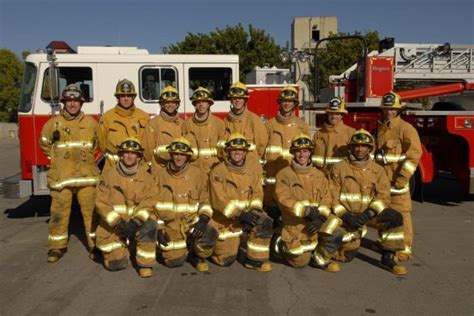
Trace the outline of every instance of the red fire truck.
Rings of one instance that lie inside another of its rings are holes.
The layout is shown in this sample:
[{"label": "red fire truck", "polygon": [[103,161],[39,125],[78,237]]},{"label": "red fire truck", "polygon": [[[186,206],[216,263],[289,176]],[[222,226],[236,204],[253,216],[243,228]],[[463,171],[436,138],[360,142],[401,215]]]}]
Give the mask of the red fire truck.
[{"label": "red fire truck", "polygon": [[[49,162],[40,150],[38,142],[42,128],[46,121],[60,109],[59,98],[60,93],[67,84],[75,83],[81,88],[86,100],[82,109],[87,114],[97,118],[116,104],[114,93],[116,83],[121,79],[126,78],[134,82],[138,93],[135,104],[151,115],[157,114],[159,110],[158,100],[160,89],[168,84],[177,87],[182,101],[179,111],[184,118],[194,111],[190,98],[193,90],[199,86],[204,86],[212,92],[215,102],[212,108],[213,113],[221,117],[225,116],[229,110],[228,89],[232,83],[239,80],[239,60],[237,55],[188,55],[150,54],[147,50],[134,47],[78,47],[77,51],[72,49],[67,43],[60,41],[52,41],[45,50],[28,56],[25,61],[25,68],[18,114],[21,164],[20,196],[39,195],[49,194],[46,177],[46,173]],[[284,84],[250,84],[249,109],[258,114],[264,119],[274,116],[277,110],[276,104],[279,91]]]},{"label": "red fire truck", "polygon": [[[332,96],[343,97],[348,105],[349,113],[345,118],[346,123],[354,127],[361,127],[374,132],[380,113],[378,107],[381,98],[387,91],[396,91],[407,104],[407,109],[402,116],[416,128],[422,141],[423,154],[415,176],[412,180],[417,187],[422,189],[423,184],[431,182],[437,171],[448,171],[452,173],[467,192],[474,195],[474,45],[426,44],[404,44],[394,43],[393,37],[380,41],[379,50],[368,53],[355,64],[340,75],[329,76],[329,87],[321,90],[317,95],[320,101],[314,104],[314,108],[321,109]],[[325,118],[323,112],[319,110],[316,115],[316,125],[322,124]]]}]

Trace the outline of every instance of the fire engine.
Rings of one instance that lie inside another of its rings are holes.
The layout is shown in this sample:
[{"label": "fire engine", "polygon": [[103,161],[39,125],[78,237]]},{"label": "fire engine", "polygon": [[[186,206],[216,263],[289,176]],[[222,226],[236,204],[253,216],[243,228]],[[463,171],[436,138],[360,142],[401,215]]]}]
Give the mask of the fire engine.
[{"label": "fire engine", "polygon": [[338,96],[344,99],[348,106],[349,113],[344,119],[347,124],[357,128],[363,128],[374,132],[380,114],[378,108],[381,98],[386,92],[393,91],[398,92],[404,102],[408,102],[406,111],[402,114],[404,119],[411,123],[417,130],[421,138],[423,154],[416,173],[411,182],[412,188],[417,187],[422,195],[423,185],[432,181],[435,174],[440,170],[451,172],[467,192],[474,195],[474,45],[426,44],[408,44],[396,43],[392,37],[379,42],[379,50],[370,52],[341,74],[329,76],[329,86],[316,93],[318,100],[314,105],[316,112],[316,125],[321,125],[325,118],[322,109],[332,96]]},{"label": "fire engine", "polygon": [[[88,115],[92,115],[97,119],[106,111],[115,106],[116,100],[114,96],[115,86],[118,81],[125,78],[131,80],[137,88],[136,106],[154,116],[159,110],[158,100],[161,88],[171,84],[178,89],[181,101],[179,112],[184,118],[194,112],[190,97],[193,90],[200,86],[207,87],[212,93],[215,101],[211,112],[223,118],[229,111],[228,89],[232,83],[239,80],[239,59],[237,55],[192,55],[150,54],[147,50],[134,47],[97,47],[79,46],[76,51],[63,41],[53,41],[43,50],[27,56],[25,63],[25,68],[18,114],[21,164],[20,196],[49,194],[46,177],[49,161],[42,153],[39,147],[39,137],[43,126],[49,118],[60,110],[59,97],[62,90],[66,85],[73,83],[79,86],[86,98],[82,110]],[[274,80],[270,83],[248,85],[250,96],[248,103],[248,108],[266,120],[277,113],[277,99],[279,91],[284,84]]]}]

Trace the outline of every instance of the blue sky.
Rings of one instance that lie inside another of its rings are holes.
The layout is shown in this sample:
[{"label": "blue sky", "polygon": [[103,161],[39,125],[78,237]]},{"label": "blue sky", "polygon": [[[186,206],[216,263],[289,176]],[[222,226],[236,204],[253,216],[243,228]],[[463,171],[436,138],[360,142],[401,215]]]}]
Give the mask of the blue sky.
[{"label": "blue sky", "polygon": [[445,43],[474,44],[474,0],[333,0],[329,1],[309,0],[241,0],[237,1],[221,0],[200,1],[196,0],[81,0],[0,0],[0,48],[7,48],[19,53],[24,50],[34,51],[39,48],[43,48],[52,40],[65,40],[74,48],[79,45],[109,45],[136,46],[147,49],[151,52],[158,52],[163,47],[182,40],[188,32],[197,33],[206,33],[217,28],[223,28],[227,25],[233,26],[240,22],[244,26],[251,24],[258,28],[266,30],[281,46],[290,40],[291,23],[294,16],[338,16],[339,31],[346,32],[374,30],[379,31],[381,37],[395,37],[397,42],[424,43]]}]

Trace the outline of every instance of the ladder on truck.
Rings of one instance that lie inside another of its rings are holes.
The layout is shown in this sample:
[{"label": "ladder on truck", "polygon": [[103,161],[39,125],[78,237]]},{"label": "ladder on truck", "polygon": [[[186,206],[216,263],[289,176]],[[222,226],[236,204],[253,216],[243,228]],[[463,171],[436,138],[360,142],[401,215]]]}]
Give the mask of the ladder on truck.
[{"label": "ladder on truck", "polygon": [[379,56],[389,56],[394,57],[394,77],[395,81],[421,80],[438,81],[453,81],[474,82],[474,45],[450,45],[449,43],[441,44],[408,44],[398,43],[393,47],[379,54]]}]

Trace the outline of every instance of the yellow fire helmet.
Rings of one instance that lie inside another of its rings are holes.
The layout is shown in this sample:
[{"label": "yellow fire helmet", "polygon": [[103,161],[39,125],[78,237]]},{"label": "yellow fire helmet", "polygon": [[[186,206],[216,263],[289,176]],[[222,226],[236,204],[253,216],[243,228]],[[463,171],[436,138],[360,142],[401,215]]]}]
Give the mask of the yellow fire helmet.
[{"label": "yellow fire helmet", "polygon": [[121,155],[125,152],[133,152],[142,155],[144,150],[139,140],[135,138],[131,137],[133,138],[126,138],[121,144],[117,146],[118,150],[118,154]]},{"label": "yellow fire helmet", "polygon": [[239,133],[232,133],[228,138],[226,143],[225,144],[225,150],[237,149],[248,150],[250,146],[250,145],[246,139],[245,136]]},{"label": "yellow fire helmet", "polygon": [[193,151],[191,148],[191,144],[187,139],[183,137],[178,137],[180,138],[174,139],[166,148],[169,154],[173,153],[180,154],[191,156],[193,155]]},{"label": "yellow fire helmet", "polygon": [[62,93],[61,100],[61,102],[64,102],[68,100],[78,100],[82,103],[85,102],[82,92],[78,86],[74,84],[68,84],[64,89]]},{"label": "yellow fire helmet", "polygon": [[137,95],[134,84],[129,80],[127,79],[121,79],[123,80],[119,80],[116,86],[115,96],[117,97],[121,95],[133,95],[134,97]]},{"label": "yellow fire helmet", "polygon": [[397,109],[399,110],[404,108],[404,105],[402,104],[400,96],[396,93],[394,92],[390,92],[388,93],[387,93],[383,96],[381,101],[380,108]]},{"label": "yellow fire helmet", "polygon": [[191,97],[192,104],[195,105],[195,102],[201,100],[207,101],[210,102],[211,105],[214,104],[214,101],[208,89],[202,87],[198,87],[193,93],[193,94]]},{"label": "yellow fire helmet", "polygon": [[166,101],[180,102],[179,96],[178,92],[176,88],[170,85],[162,89],[159,100],[160,105],[161,104]]},{"label": "yellow fire helmet", "polygon": [[347,114],[348,112],[346,108],[346,104],[345,103],[342,99],[338,97],[333,97],[329,102],[325,110],[326,113],[338,113]]},{"label": "yellow fire helmet", "polygon": [[309,135],[302,133],[300,133],[293,138],[291,142],[290,153],[294,154],[293,153],[297,150],[302,149],[308,149],[312,152],[313,152],[315,147],[314,144]]},{"label": "yellow fire helmet", "polygon": [[235,82],[237,83],[232,84],[230,88],[229,87],[228,97],[231,98],[243,98],[247,99],[249,97],[248,92],[246,85],[240,82]]},{"label": "yellow fire helmet", "polygon": [[298,92],[296,88],[292,86],[286,86],[281,89],[278,99],[279,102],[283,100],[298,102],[299,102],[298,96]]},{"label": "yellow fire helmet", "polygon": [[350,140],[349,146],[358,145],[366,145],[372,148],[373,150],[374,146],[374,139],[372,135],[367,131],[364,129],[359,129],[354,132]]}]

